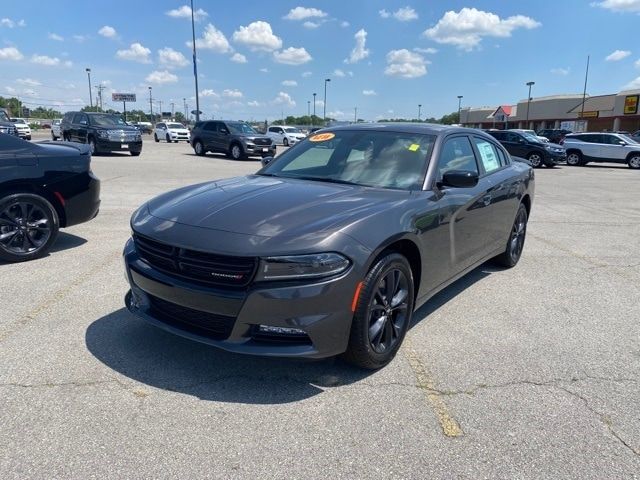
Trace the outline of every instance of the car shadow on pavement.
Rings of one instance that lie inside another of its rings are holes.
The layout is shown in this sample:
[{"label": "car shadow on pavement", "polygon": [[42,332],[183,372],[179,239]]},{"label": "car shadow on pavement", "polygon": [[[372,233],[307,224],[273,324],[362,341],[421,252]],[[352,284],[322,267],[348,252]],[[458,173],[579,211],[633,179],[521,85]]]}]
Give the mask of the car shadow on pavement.
[{"label": "car shadow on pavement", "polygon": [[147,324],[122,308],[93,322],[86,331],[85,340],[88,350],[100,361],[113,370],[127,377],[155,388],[187,394],[205,400],[233,403],[258,404],[281,404],[299,401],[319,394],[328,388],[351,384],[367,377],[373,372],[355,368],[337,359],[315,361],[268,358],[239,355],[227,352],[174,335]]},{"label": "car shadow on pavement", "polygon": [[88,241],[84,238],[69,233],[63,232],[59,232],[56,240],[50,249],[50,253],[53,253],[70,249],[75,248],[84,244]]}]

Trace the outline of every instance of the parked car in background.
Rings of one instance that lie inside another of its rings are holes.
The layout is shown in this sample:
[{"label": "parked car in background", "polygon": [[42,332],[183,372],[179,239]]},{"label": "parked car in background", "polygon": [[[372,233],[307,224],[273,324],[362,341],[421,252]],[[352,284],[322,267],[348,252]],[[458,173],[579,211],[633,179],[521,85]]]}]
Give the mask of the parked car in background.
[{"label": "parked car in background", "polygon": [[549,142],[549,138],[536,134],[535,130],[523,129],[509,129],[509,131],[513,131],[521,133],[526,133],[528,134],[536,137],[540,140],[544,142]]},{"label": "parked car in background", "polygon": [[273,139],[275,144],[281,144],[285,146],[291,146],[305,138],[306,136],[301,130],[295,127],[287,126],[270,126],[267,130],[266,135]]},{"label": "parked car in background", "polygon": [[51,137],[54,142],[60,138],[61,138],[60,128],[60,124],[62,120],[63,119],[53,119],[51,122]]},{"label": "parked car in background", "polygon": [[376,369],[391,362],[412,323],[412,313],[432,296],[490,258],[506,268],[517,265],[525,243],[527,221],[534,197],[534,174],[529,164],[513,161],[501,144],[482,132],[441,125],[381,124],[330,128],[310,137],[272,161],[255,174],[181,188],[148,201],[133,214],[131,221],[132,237],[124,247],[124,261],[130,289],[124,303],[133,314],[162,329],[181,336],[238,353],[299,358],[321,358],[343,354],[347,360],[362,368]]},{"label": "parked car in background", "polygon": [[527,159],[533,167],[537,168],[542,166],[553,167],[559,162],[566,160],[566,153],[564,147],[560,145],[541,141],[538,137],[527,133],[522,133],[514,131],[508,131],[492,130],[487,132],[502,144],[511,155]]},{"label": "parked car in background", "polygon": [[569,130],[563,129],[543,129],[537,132],[538,137],[539,136],[547,137],[550,143],[562,144],[562,142],[566,135],[573,133]]},{"label": "parked car in background", "polygon": [[5,109],[0,108],[0,133],[9,135],[18,136],[18,132],[16,127],[14,123],[12,122]]},{"label": "parked car in background", "polygon": [[640,139],[640,130],[638,130],[636,131],[630,135],[634,140],[639,141]]},{"label": "parked car in background", "polygon": [[567,152],[567,164],[573,166],[580,166],[585,165],[590,162],[597,162],[627,164],[631,169],[640,169],[640,143],[632,137],[623,134],[609,133],[580,133],[567,135],[564,141],[564,146]]},{"label": "parked car in background", "polygon": [[89,112],[67,112],[62,119],[60,126],[60,134],[64,140],[89,144],[92,155],[109,152],[120,151],[127,151],[133,156],[140,155],[142,148],[142,138],[138,129],[128,125],[119,115],[113,114]]},{"label": "parked car in background", "polygon": [[159,142],[161,140],[165,140],[167,143],[183,141],[190,142],[190,132],[183,124],[175,122],[161,122],[157,123],[153,134],[155,142]]},{"label": "parked car in background", "polygon": [[45,255],[55,241],[59,229],[88,221],[97,215],[100,203],[100,183],[91,170],[91,156],[88,146],[70,143],[62,144],[30,143],[10,135],[0,134],[0,261],[17,262],[29,260]]},{"label": "parked car in background", "polygon": [[252,156],[266,157],[275,155],[276,146],[270,137],[258,133],[247,123],[236,121],[213,120],[196,122],[191,133],[191,144],[196,155],[204,155],[208,152],[224,153],[236,160]]},{"label": "parked car in background", "polygon": [[13,122],[17,130],[19,137],[26,140],[31,140],[32,136],[31,129],[28,123],[25,119],[21,118],[11,118],[11,122]]},{"label": "parked car in background", "polygon": [[150,122],[134,122],[137,127],[141,132],[141,133],[148,134],[152,134],[153,132],[153,124]]}]

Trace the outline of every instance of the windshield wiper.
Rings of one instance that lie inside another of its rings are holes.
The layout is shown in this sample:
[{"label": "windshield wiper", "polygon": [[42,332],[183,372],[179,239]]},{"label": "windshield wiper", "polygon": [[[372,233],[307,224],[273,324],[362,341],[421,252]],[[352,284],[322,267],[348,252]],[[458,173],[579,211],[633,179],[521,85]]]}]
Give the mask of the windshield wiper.
[{"label": "windshield wiper", "polygon": [[308,176],[281,176],[287,178],[300,179],[304,180],[319,181],[323,182],[341,184],[352,185],[363,186],[355,182],[348,181],[330,177]]}]

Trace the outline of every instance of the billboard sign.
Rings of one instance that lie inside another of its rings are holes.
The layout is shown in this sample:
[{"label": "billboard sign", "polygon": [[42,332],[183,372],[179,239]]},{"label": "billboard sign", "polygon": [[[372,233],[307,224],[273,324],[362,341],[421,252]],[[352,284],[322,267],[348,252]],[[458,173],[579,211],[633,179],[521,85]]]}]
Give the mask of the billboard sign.
[{"label": "billboard sign", "polygon": [[115,101],[122,102],[136,102],[136,94],[134,93],[112,93],[112,101],[117,102]]},{"label": "billboard sign", "polygon": [[639,95],[629,95],[625,97],[624,108],[624,115],[633,115],[637,114],[638,110],[638,103]]}]

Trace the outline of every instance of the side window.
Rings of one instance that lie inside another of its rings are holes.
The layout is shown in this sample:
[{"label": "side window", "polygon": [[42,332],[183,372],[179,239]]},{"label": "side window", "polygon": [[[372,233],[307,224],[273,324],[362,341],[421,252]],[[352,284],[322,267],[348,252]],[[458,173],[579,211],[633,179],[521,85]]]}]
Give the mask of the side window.
[{"label": "side window", "polygon": [[277,131],[277,133],[281,134],[285,133],[284,132],[282,128],[278,128]]},{"label": "side window", "polygon": [[620,145],[620,144],[623,140],[613,135],[602,135],[604,138],[603,144],[604,143],[611,145]]},{"label": "side window", "polygon": [[268,132],[275,132],[276,128],[275,130],[275,127],[269,127],[268,130]]},{"label": "side window", "polygon": [[508,131],[506,140],[513,143],[519,143],[521,138],[518,134],[511,132],[509,132]]},{"label": "side window", "polygon": [[491,143],[483,139],[477,137],[473,137],[474,143],[475,143],[480,156],[480,160],[486,173],[488,174],[501,168],[503,165],[498,154],[498,149]]},{"label": "side window", "polygon": [[206,122],[205,124],[204,122],[203,130],[206,131],[216,131],[216,122]]},{"label": "side window", "polygon": [[499,141],[504,141],[505,139],[505,134],[502,132],[490,132],[489,134],[495,138]]},{"label": "side window", "polygon": [[76,124],[80,124],[82,120],[83,116],[83,114],[81,113],[77,113],[73,118],[73,119],[72,123]]},{"label": "side window", "polygon": [[220,133],[229,133],[229,130],[227,126],[222,122],[216,122],[217,124],[217,131]]},{"label": "side window", "polygon": [[478,174],[478,168],[472,146],[467,137],[456,137],[446,140],[442,148],[438,162],[437,173],[437,181],[441,180],[444,173],[453,170],[471,171]]},{"label": "side window", "polygon": [[498,157],[502,166],[510,165],[510,161],[508,156],[504,153],[502,149],[496,147],[495,149],[498,155]]}]

